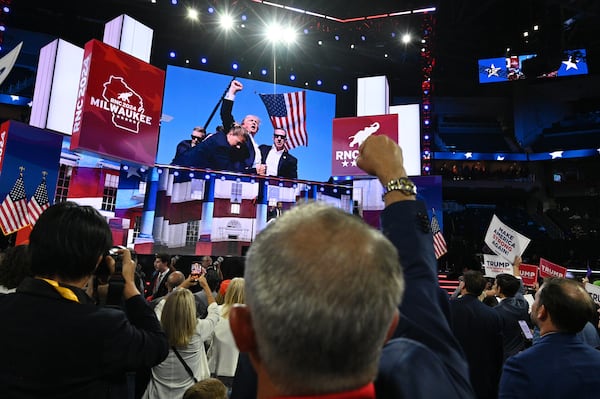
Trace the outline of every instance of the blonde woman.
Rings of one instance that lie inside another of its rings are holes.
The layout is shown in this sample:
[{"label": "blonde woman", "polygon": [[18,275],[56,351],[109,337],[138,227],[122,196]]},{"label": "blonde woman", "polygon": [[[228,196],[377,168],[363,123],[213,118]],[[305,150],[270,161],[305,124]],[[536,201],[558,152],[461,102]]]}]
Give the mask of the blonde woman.
[{"label": "blonde woman", "polygon": [[[170,293],[165,302],[161,317],[161,324],[166,334],[171,348],[167,357],[163,362],[152,368],[152,375],[143,397],[145,399],[174,398],[181,398],[186,390],[196,382],[211,377],[204,345],[204,341],[210,339],[220,318],[219,309],[204,276],[188,277],[181,286]],[[208,316],[204,319],[197,319],[196,314],[196,306],[194,297],[191,291],[185,287],[192,285],[197,281],[200,285],[208,298]],[[186,371],[186,365],[190,369]],[[180,355],[181,359],[176,355]]]},{"label": "blonde woman", "polygon": [[227,288],[225,294],[224,303],[219,306],[221,317],[217,325],[213,334],[211,346],[209,350],[209,365],[212,375],[221,380],[230,391],[238,360],[239,351],[234,341],[229,324],[229,315],[231,307],[236,303],[245,304],[244,285],[244,279],[239,277],[232,279]]}]

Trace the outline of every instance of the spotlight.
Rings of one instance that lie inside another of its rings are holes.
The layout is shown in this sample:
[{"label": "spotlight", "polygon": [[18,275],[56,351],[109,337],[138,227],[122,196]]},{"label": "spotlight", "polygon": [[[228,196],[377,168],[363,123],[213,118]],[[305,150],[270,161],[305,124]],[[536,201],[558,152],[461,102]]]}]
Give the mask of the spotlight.
[{"label": "spotlight", "polygon": [[239,66],[237,63],[233,63],[232,65],[232,69],[237,70],[238,70]]},{"label": "spotlight", "polygon": [[172,50],[169,54],[170,59],[171,58],[175,58],[176,57],[176,53],[173,51]]},{"label": "spotlight", "polygon": [[207,10],[209,14],[213,14],[215,11],[214,7],[210,6],[209,6]]},{"label": "spotlight", "polygon": [[234,27],[234,19],[231,15],[227,14],[221,14],[219,18],[220,27],[225,30],[228,30]]},{"label": "spotlight", "polygon": [[322,46],[323,45],[323,41],[321,40],[320,40],[316,43],[320,46]]},{"label": "spotlight", "polygon": [[206,57],[202,57],[201,59],[201,63],[204,64],[208,63],[207,62],[207,58]]},{"label": "spotlight", "polygon": [[194,21],[198,21],[199,19],[199,13],[196,9],[190,8],[188,8],[187,13],[187,17],[192,20]]},{"label": "spotlight", "polygon": [[290,74],[289,78],[291,81],[295,81],[296,79],[296,78],[295,74]]},{"label": "spotlight", "polygon": [[343,84],[342,86],[342,90],[345,91],[347,91],[349,88],[347,84]]},{"label": "spotlight", "polygon": [[337,42],[338,41],[340,40],[340,36],[339,35],[335,35],[334,38]]},{"label": "spotlight", "polygon": [[263,68],[261,71],[261,75],[266,76],[267,74],[267,70]]},{"label": "spotlight", "polygon": [[319,86],[321,86],[323,82],[322,83],[322,79],[321,81],[320,79],[316,81],[316,84]]}]

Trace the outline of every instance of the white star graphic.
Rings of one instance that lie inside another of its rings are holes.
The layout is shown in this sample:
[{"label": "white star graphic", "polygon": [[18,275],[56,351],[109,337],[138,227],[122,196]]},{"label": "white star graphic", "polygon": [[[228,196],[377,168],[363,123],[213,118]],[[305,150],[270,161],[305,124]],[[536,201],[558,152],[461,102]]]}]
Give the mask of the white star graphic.
[{"label": "white star graphic", "polygon": [[472,158],[472,152],[466,152],[464,155],[466,159],[468,159]]},{"label": "white star graphic", "polygon": [[563,64],[566,65],[566,70],[573,68],[577,70],[578,69],[577,64],[577,63],[572,61],[572,57],[568,57],[570,58],[566,61],[562,61]]},{"label": "white star graphic", "polygon": [[492,63],[490,67],[485,69],[485,70],[488,74],[488,78],[492,76],[494,76],[499,77],[498,72],[501,68],[499,67],[495,67],[494,63],[493,65]]},{"label": "white star graphic", "polygon": [[598,148],[597,151],[600,155],[600,148]]},{"label": "white star graphic", "polygon": [[355,161],[354,159],[351,163],[351,166],[356,167],[357,165],[356,159]]},{"label": "white star graphic", "polygon": [[344,167],[347,167],[348,165],[348,161],[344,160],[342,163],[343,168]]},{"label": "white star graphic", "polygon": [[129,178],[133,176],[135,176],[139,178],[141,178],[141,176],[138,172],[138,168],[132,167],[128,167],[127,172],[127,178]]},{"label": "white star graphic", "polygon": [[562,158],[563,152],[564,151],[555,151],[548,154],[553,158],[551,159]]},{"label": "white star graphic", "polygon": [[498,155],[496,160],[498,161],[502,161],[506,158],[504,156],[500,155]]},{"label": "white star graphic", "polygon": [[12,101],[17,101],[21,98],[20,97],[16,95],[12,95],[10,96]]}]

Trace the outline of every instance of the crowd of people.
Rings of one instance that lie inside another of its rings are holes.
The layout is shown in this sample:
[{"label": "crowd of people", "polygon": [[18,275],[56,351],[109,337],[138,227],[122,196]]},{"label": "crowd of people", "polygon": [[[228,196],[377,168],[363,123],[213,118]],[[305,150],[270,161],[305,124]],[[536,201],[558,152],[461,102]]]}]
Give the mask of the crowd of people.
[{"label": "crowd of people", "polygon": [[281,128],[274,128],[272,144],[257,144],[255,137],[260,128],[260,118],[254,115],[246,115],[240,124],[236,123],[232,113],[235,95],[243,89],[243,83],[233,79],[222,101],[220,111],[222,126],[214,133],[206,136],[206,130],[201,127],[195,127],[191,136],[191,140],[183,140],[178,145],[172,163],[174,165],[261,175],[294,179],[298,178],[297,169],[298,160],[286,149],[287,131]]},{"label": "crowd of people", "polygon": [[[407,178],[401,148],[385,135],[369,137],[360,147],[357,165],[387,187],[379,232],[354,215],[319,201],[303,203],[286,211],[260,232],[247,252],[243,276],[225,280],[218,264],[209,255],[193,262],[187,275],[175,267],[169,255],[158,253],[143,293],[136,281],[136,264],[127,248],[113,250],[112,234],[105,218],[94,208],[64,201],[45,210],[33,228],[24,256],[6,256],[0,264],[0,284],[16,291],[0,295],[0,316],[6,321],[0,331],[0,349],[7,360],[0,364],[0,392],[8,398],[211,398],[215,399],[338,398],[368,399],[409,398],[596,398],[600,389],[600,379],[593,373],[600,365],[600,353],[590,333],[598,333],[595,303],[579,281],[563,278],[548,278],[537,288],[531,306],[525,298],[519,272],[520,257],[515,259],[513,273],[498,274],[489,288],[480,270],[466,271],[456,294],[452,298],[439,286],[429,218],[426,207],[406,185],[389,184]],[[96,300],[88,294],[100,265],[108,267],[107,292],[119,287],[121,300],[114,304]],[[21,277],[5,270],[24,265]],[[535,332],[535,339],[523,338],[523,331]],[[482,298],[494,297],[488,306]]]}]

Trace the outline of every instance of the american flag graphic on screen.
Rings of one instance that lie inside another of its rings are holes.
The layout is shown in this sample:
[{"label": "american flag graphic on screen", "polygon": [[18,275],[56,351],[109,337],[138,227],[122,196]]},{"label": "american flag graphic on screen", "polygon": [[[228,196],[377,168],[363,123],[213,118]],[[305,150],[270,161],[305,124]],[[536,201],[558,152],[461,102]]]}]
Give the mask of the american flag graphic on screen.
[{"label": "american flag graphic on screen", "polygon": [[431,224],[431,228],[433,237],[433,241],[435,256],[437,260],[442,256],[447,253],[447,245],[440,228],[439,223],[436,216],[435,217],[435,210],[432,214]]},{"label": "american flag graphic on screen", "polygon": [[295,92],[279,94],[258,94],[265,105],[273,127],[276,128],[281,128],[287,131],[288,135],[288,139],[286,143],[287,150],[300,146],[308,146],[308,138],[306,130],[306,109],[305,100],[306,94],[303,90],[299,92]]},{"label": "american flag graphic on screen", "polygon": [[0,206],[0,227],[5,235],[7,235],[17,231],[30,224],[27,215],[27,202],[22,172],[21,172],[15,183],[15,184]]},{"label": "american flag graphic on screen", "polygon": [[42,180],[36,189],[34,194],[27,205],[28,216],[29,222],[33,226],[43,211],[50,206],[49,201],[46,182],[45,173]]}]

